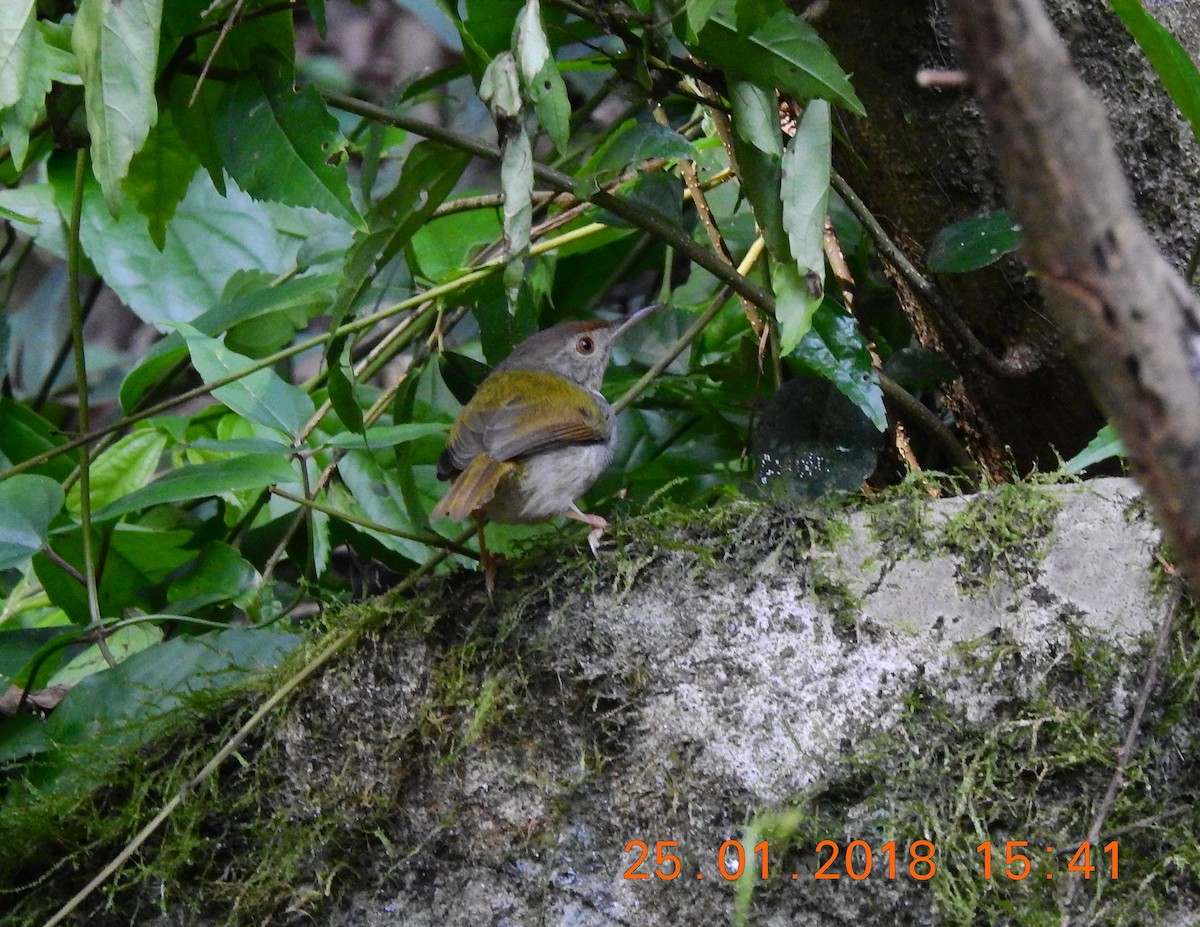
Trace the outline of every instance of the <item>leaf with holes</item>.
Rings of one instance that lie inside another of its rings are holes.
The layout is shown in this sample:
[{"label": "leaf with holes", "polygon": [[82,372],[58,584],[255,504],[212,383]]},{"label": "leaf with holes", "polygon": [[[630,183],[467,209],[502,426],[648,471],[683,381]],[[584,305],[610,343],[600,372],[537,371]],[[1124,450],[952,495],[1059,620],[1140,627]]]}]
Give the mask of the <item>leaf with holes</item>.
[{"label": "leaf with holes", "polygon": [[344,219],[360,229],[364,223],[352,200],[345,164],[330,162],[345,145],[337,123],[314,87],[294,90],[290,64],[278,56],[264,53],[262,66],[238,79],[229,91],[218,119],[217,141],[227,170],[240,187],[256,199],[310,207]]}]

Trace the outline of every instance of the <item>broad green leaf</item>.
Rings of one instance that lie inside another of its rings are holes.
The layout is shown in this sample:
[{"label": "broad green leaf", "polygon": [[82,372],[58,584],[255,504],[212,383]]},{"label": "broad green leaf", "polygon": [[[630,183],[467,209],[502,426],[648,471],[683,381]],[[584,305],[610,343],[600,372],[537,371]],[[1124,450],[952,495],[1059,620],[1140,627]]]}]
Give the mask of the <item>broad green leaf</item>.
[{"label": "broad green leaf", "polygon": [[[334,288],[341,280],[339,275],[328,274],[292,278],[271,286],[260,287],[235,295],[228,295],[216,306],[197,317],[192,324],[202,334],[215,337],[242,323],[274,313],[294,314],[309,319],[326,309],[332,301]],[[157,343],[140,363],[126,377],[119,392],[122,409],[129,414],[157,382],[179,364],[187,359],[188,354],[185,342],[179,332],[172,332]]]},{"label": "broad green leaf", "polygon": [[[139,623],[118,629],[106,637],[107,651],[118,664],[130,656],[163,641],[163,632],[160,627],[148,622]],[[47,685],[74,685],[88,676],[111,669],[105,655],[97,645],[91,645],[59,668],[48,680]]]},{"label": "broad green leaf", "polygon": [[49,183],[31,183],[19,187],[0,190],[0,206],[16,214],[34,221],[35,225],[21,229],[27,234],[42,248],[65,261],[67,252],[65,229],[61,213],[55,201],[54,191]]},{"label": "broad green leaf", "polygon": [[814,315],[822,304],[823,295],[819,286],[813,286],[794,263],[781,263],[772,261],[770,267],[771,281],[776,299],[776,317],[779,328],[780,345],[779,349],[781,358],[789,356],[809,333]]},{"label": "broad green leaf", "polygon": [[175,129],[170,109],[161,112],[157,122],[150,132],[143,147],[131,160],[125,190],[136,204],[138,210],[148,221],[148,231],[151,239],[161,252],[165,247],[167,224],[186,195],[193,177],[200,164],[190,148]]},{"label": "broad green leaf", "polygon": [[225,88],[207,80],[196,90],[197,77],[179,74],[169,83],[167,97],[175,128],[188,147],[193,157],[197,159],[207,172],[214,189],[222,195],[226,194],[226,181],[222,156],[217,140],[218,134],[217,124],[223,105]]},{"label": "broad green leaf", "polygon": [[[288,383],[271,369],[261,369],[212,390],[213,396],[241,416],[289,436],[297,434],[316,410],[312,400],[301,388]],[[191,326],[181,326],[180,331],[187,343],[193,364],[207,385],[244,371],[253,364],[249,359],[229,350],[218,340],[204,335]]]},{"label": "broad green leaf", "polygon": [[472,44],[490,59],[509,49],[519,14],[524,7],[524,0],[466,0],[465,5],[464,25]]},{"label": "broad green leaf", "polygon": [[[56,427],[26,406],[8,397],[0,397],[0,464],[11,464],[20,463],[64,444],[66,439]],[[57,481],[63,480],[73,470],[76,460],[75,454],[64,454],[51,459],[34,471]]]},{"label": "broad green leaf", "polygon": [[1000,210],[957,222],[941,230],[935,237],[930,247],[927,259],[928,269],[936,273],[961,273],[976,270],[994,263],[1006,254],[1016,250],[1020,240],[1020,228],[1007,211]]},{"label": "broad green leaf", "polygon": [[0,631],[0,690],[10,684],[24,684],[23,672],[28,670],[32,661],[46,644],[62,635],[62,626],[23,628]]},{"label": "broad green leaf", "polygon": [[313,23],[317,26],[318,32],[321,37],[325,37],[326,33],[326,19],[325,0],[305,0],[313,19]]},{"label": "broad green leaf", "polygon": [[[8,104],[0,103],[0,134],[9,147],[12,165],[18,171],[23,171],[29,155],[31,130],[44,114],[46,96],[54,79],[64,84],[72,81],[72,76],[61,73],[60,63],[64,53],[50,46],[44,37],[51,28],[37,21],[32,5],[19,0],[0,9],[0,82],[15,76],[18,96]],[[19,27],[14,35],[6,31],[15,24],[24,5],[30,6],[25,24]],[[11,51],[5,54],[6,37],[12,37]],[[77,73],[73,75],[73,83],[80,83]],[[69,64],[74,67],[73,58]]]},{"label": "broad green leaf", "polygon": [[450,429],[447,423],[404,423],[396,425],[371,427],[361,434],[340,433],[323,440],[319,443],[323,446],[360,450],[390,447],[433,435],[446,435]]},{"label": "broad green leaf", "polygon": [[232,602],[253,589],[261,582],[261,576],[252,564],[241,556],[237,550],[223,541],[215,541],[206,545],[192,570],[171,584],[167,590],[167,599],[174,613],[191,614],[204,607],[225,602]]},{"label": "broad green leaf", "polygon": [[294,90],[290,64],[272,55],[267,62],[233,83],[218,121],[217,141],[227,170],[239,187],[256,199],[310,207],[341,218],[360,228],[364,225],[351,197],[348,176],[344,163],[330,164],[331,157],[346,146],[337,124],[314,87]]},{"label": "broad green leaf", "polygon": [[[342,281],[331,317],[331,328],[339,327],[370,284],[373,274],[390,262],[421,228],[451,192],[469,161],[469,156],[431,141],[422,141],[406,157],[397,185],[367,213],[367,232],[357,233],[345,259]],[[336,359],[336,352],[330,350],[328,363],[332,366]]]},{"label": "broad green leaf", "polygon": [[[150,483],[167,443],[166,436],[155,430],[143,429],[123,437],[93,460],[90,467],[90,499],[93,512]],[[71,516],[78,520],[80,516],[81,488],[77,481],[67,495],[66,506]]]},{"label": "broad green leaf", "polygon": [[1065,463],[1064,471],[1069,474],[1079,474],[1097,463],[1113,458],[1125,457],[1125,450],[1122,442],[1111,424],[1105,424],[1086,447]]},{"label": "broad green leaf", "polygon": [[570,106],[565,85],[557,67],[542,25],[539,0],[528,0],[516,22],[514,49],[526,98],[532,102],[540,124],[546,131],[559,153],[565,153],[569,137]]},{"label": "broad green leaf", "polygon": [[[655,171],[640,174],[629,184],[623,186],[620,191],[622,199],[656,213],[673,225],[680,226],[683,221],[682,207],[684,190],[683,179],[673,172]],[[599,210],[595,219],[608,225],[624,228],[638,228],[634,224],[605,210]]]},{"label": "broad green leaf", "polygon": [[690,48],[702,59],[723,70],[731,77],[755,83],[764,88],[774,88],[801,99],[822,98],[837,104],[857,115],[865,115],[865,110],[831,51],[808,24],[790,12],[779,12],[750,34],[744,34],[738,29],[734,0],[717,0],[708,22]]},{"label": "broad green leaf", "polygon": [[1110,4],[1151,63],[1181,113],[1189,122],[1195,137],[1200,141],[1200,71],[1188,52],[1173,35],[1148,12],[1138,0],[1109,0]]},{"label": "broad green leaf", "polygon": [[784,229],[781,193],[783,148],[776,96],[774,92],[745,81],[730,81],[730,95],[733,113],[734,143],[742,185],[770,253],[778,261],[787,261],[790,255],[787,234]]},{"label": "broad green leaf", "polygon": [[84,82],[87,123],[90,136],[93,171],[103,191],[109,209],[115,216],[123,205],[121,187],[133,155],[140,149],[157,117],[154,82],[156,75],[162,6],[162,0],[80,0],[72,36],[72,44]]},{"label": "broad green leaf", "polygon": [[[191,705],[200,693],[219,691],[279,666],[285,656],[302,643],[303,636],[274,628],[235,628],[198,636],[181,636],[137,653],[113,669],[87,677],[73,688],[45,723],[43,731],[48,748],[24,788],[37,788],[43,800],[49,792],[81,790],[101,782],[130,750],[161,735],[164,718]],[[89,744],[88,762],[80,762],[79,748]]]},{"label": "broad green leaf", "polygon": [[814,271],[823,281],[825,265],[823,243],[830,187],[831,143],[830,106],[824,100],[813,100],[806,107],[801,121],[783,156],[781,195],[783,207],[783,224],[787,234],[792,257],[803,275]]},{"label": "broad green leaf", "polygon": [[716,0],[686,0],[686,6],[687,24],[690,31],[689,39],[694,40],[695,36],[704,28],[712,14],[716,4]]},{"label": "broad green leaf", "polygon": [[7,0],[0,8],[0,109],[15,105],[23,95],[24,85],[31,63],[35,38],[37,34],[37,21],[34,0]]},{"label": "broad green leaf", "polygon": [[832,303],[827,303],[823,310],[814,315],[810,331],[805,336],[795,356],[809,369],[829,379],[842,394],[856,404],[881,433],[888,425],[877,374],[873,367],[870,352],[854,318]]},{"label": "broad green leaf", "polygon": [[[285,239],[277,230],[270,211],[231,185],[224,197],[214,189],[206,173],[198,171],[166,232],[165,247],[160,251],[151,238],[146,219],[131,208],[115,219],[109,214],[93,181],[86,184],[80,234],[83,247],[108,286],[143,320],[162,329],[172,322],[189,322],[219,302],[227,279],[238,269],[260,269],[277,275],[288,266],[299,244]],[[69,191],[69,185],[50,172],[59,198]]]},{"label": "broad green leaf", "polygon": [[94,513],[93,520],[100,521],[118,517],[158,505],[194,501],[205,498],[243,490],[261,489],[275,484],[295,482],[296,475],[287,457],[282,454],[269,455],[250,455],[186,466],[169,472],[147,486]]},{"label": "broad green leaf", "polygon": [[[123,523],[114,526],[109,536],[109,547],[102,590],[114,583],[114,578],[110,575],[116,563],[125,563],[127,575],[137,577],[139,586],[144,590],[163,581],[180,567],[194,560],[196,536],[190,525],[186,528],[157,527],[154,519],[146,519],[143,523],[135,524]],[[170,524],[175,521],[184,522],[186,517],[182,512],[172,512],[161,520]]]},{"label": "broad green leaf", "polygon": [[19,474],[0,483],[0,570],[21,567],[45,545],[50,522],[63,506],[64,496],[60,485],[48,477],[29,474]]},{"label": "broad green leaf", "polygon": [[502,230],[497,209],[476,209],[449,214],[427,222],[412,236],[411,251],[415,264],[414,271],[437,284],[462,273],[470,258],[497,238]]},{"label": "broad green leaf", "polygon": [[581,172],[582,176],[606,172],[621,172],[631,165],[652,159],[663,158],[682,160],[693,160],[696,156],[696,147],[673,130],[656,122],[638,122],[628,120],[612,133],[588,161]]},{"label": "broad green leaf", "polygon": [[774,15],[785,9],[782,0],[735,0],[734,6],[735,12],[735,20],[738,30],[743,33],[752,33],[763,25]]},{"label": "broad green leaf", "polygon": [[[352,449],[339,462],[339,473],[348,493],[330,492],[331,503],[382,525],[409,531],[426,530],[426,526],[413,524],[407,515],[402,492],[394,472],[382,469],[373,453]],[[361,531],[378,541],[383,547],[417,563],[422,562],[428,555],[429,548],[418,542],[354,526],[352,530]]]}]

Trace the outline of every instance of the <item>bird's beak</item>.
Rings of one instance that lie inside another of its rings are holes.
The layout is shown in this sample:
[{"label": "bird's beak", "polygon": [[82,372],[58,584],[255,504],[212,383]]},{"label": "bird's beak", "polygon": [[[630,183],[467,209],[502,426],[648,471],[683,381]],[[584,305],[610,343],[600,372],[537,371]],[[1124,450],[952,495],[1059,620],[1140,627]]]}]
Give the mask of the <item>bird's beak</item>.
[{"label": "bird's beak", "polygon": [[642,308],[627,317],[617,325],[612,334],[612,340],[614,341],[620,338],[630,329],[655,312],[663,307],[666,303],[655,303]]}]

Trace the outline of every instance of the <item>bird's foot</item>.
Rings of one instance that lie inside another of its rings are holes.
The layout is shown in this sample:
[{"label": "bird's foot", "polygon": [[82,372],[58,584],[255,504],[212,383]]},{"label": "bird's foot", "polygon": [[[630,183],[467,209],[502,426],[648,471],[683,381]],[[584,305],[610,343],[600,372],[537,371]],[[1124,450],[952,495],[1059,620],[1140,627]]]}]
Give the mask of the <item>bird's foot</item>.
[{"label": "bird's foot", "polygon": [[583,512],[573,505],[563,514],[569,518],[580,521],[590,526],[592,530],[588,533],[587,540],[590,548],[594,556],[599,559],[599,543],[602,536],[609,523],[601,516]]}]

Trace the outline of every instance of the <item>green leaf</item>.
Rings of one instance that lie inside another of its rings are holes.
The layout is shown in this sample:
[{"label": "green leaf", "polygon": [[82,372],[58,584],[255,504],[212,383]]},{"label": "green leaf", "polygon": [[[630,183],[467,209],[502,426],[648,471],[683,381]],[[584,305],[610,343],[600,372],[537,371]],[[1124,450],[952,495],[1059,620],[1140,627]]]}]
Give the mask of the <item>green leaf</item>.
[{"label": "green leaf", "polygon": [[[131,208],[115,218],[108,213],[94,180],[85,185],[80,233],[82,246],[107,284],[143,320],[162,329],[172,322],[189,322],[219,301],[226,282],[238,269],[260,269],[276,275],[288,266],[299,244],[285,239],[276,229],[271,212],[232,185],[224,197],[214,189],[206,173],[197,173],[166,232],[165,247],[160,251],[151,238],[146,219]],[[69,203],[70,181],[52,161],[50,175],[58,199]]]},{"label": "green leaf", "polygon": [[148,221],[148,231],[151,239],[161,252],[165,247],[167,224],[186,195],[192,178],[200,164],[192,150],[175,129],[171,111],[165,109],[148,135],[145,145],[131,160],[125,190],[137,205],[137,209]]},{"label": "green leaf", "polygon": [[[163,631],[157,626],[148,622],[141,622],[121,628],[109,635],[105,640],[107,651],[118,664],[130,656],[161,642],[163,638]],[[87,677],[111,668],[105,654],[98,645],[91,645],[62,665],[47,681],[47,685],[74,685]]]},{"label": "green leaf", "polygon": [[186,502],[237,491],[260,489],[277,484],[295,482],[296,475],[287,457],[282,454],[268,455],[250,455],[182,467],[169,472],[144,488],[128,495],[93,514],[93,518],[96,522],[118,517],[158,505]]},{"label": "green leaf", "polygon": [[[312,399],[300,388],[286,382],[271,369],[261,369],[213,390],[213,396],[241,416],[289,436],[296,435],[316,411]],[[227,349],[216,339],[205,336],[191,326],[180,326],[180,332],[187,343],[193,364],[207,385],[244,371],[253,364],[249,359]]]},{"label": "green leaf", "polygon": [[807,278],[793,262],[781,263],[772,261],[770,265],[771,281],[776,298],[776,316],[780,333],[780,357],[789,356],[809,333],[814,315],[822,304],[823,296],[819,287],[811,286]]},{"label": "green leaf", "polygon": [[[66,440],[59,430],[32,410],[8,397],[0,397],[0,462],[19,463],[63,445]],[[64,454],[53,458],[34,471],[58,481],[65,479],[75,466],[75,454]]]},{"label": "green leaf", "polygon": [[1181,113],[1189,122],[1195,137],[1200,141],[1200,71],[1188,52],[1173,35],[1145,10],[1139,0],[1109,0],[1110,4],[1158,74],[1163,84]]},{"label": "green leaf", "polygon": [[204,607],[236,600],[256,587],[261,579],[259,572],[231,546],[223,541],[215,541],[205,546],[192,571],[171,584],[167,590],[167,599],[174,613],[191,614]]},{"label": "green leaf", "polygon": [[514,48],[526,97],[532,102],[540,124],[546,131],[559,153],[565,153],[569,137],[569,120],[571,111],[565,84],[559,72],[542,26],[539,0],[528,0],[516,22]]},{"label": "green leaf", "polygon": [[[52,745],[30,773],[30,786],[39,790],[41,798],[58,790],[79,790],[99,783],[125,757],[125,752],[161,735],[163,719],[193,703],[198,694],[232,687],[249,677],[277,667],[304,640],[300,635],[272,628],[233,628],[199,636],[181,636],[137,653],[112,670],[95,674],[81,681],[65,697],[43,726],[47,745]],[[79,762],[78,747],[89,744],[88,762]]]},{"label": "green leaf", "polygon": [[127,173],[131,158],[140,149],[157,117],[154,83],[156,75],[163,0],[81,0],[72,33],[72,45],[84,83],[87,124],[91,140],[92,166],[110,211],[116,216],[122,204],[121,185]]},{"label": "green leaf", "polygon": [[411,242],[412,256],[415,262],[414,273],[419,273],[435,283],[440,283],[459,275],[473,254],[477,253],[497,238],[503,232],[497,209],[475,209],[454,213],[427,221],[413,236]]},{"label": "green leaf", "polygon": [[[268,315],[280,313],[309,319],[328,307],[333,299],[333,289],[342,279],[340,275],[328,274],[287,279],[275,285],[258,287],[239,294],[225,294],[221,303],[197,317],[192,324],[202,334],[215,337],[240,324]],[[120,399],[123,410],[128,414],[136,407],[150,389],[165,375],[188,357],[185,340],[178,332],[172,332],[155,344],[148,354],[126,377],[121,386]]]},{"label": "green leaf", "polygon": [[342,433],[330,437],[320,442],[324,446],[356,450],[375,449],[394,446],[434,435],[447,435],[449,430],[449,425],[445,423],[404,423],[395,425],[373,427],[360,434]]},{"label": "green leaf", "polygon": [[690,33],[690,37],[694,38],[704,27],[711,16],[716,5],[716,0],[686,0],[686,8],[687,22]]},{"label": "green leaf", "polygon": [[[0,94],[7,99],[0,100],[0,135],[8,146],[12,169],[23,172],[30,154],[30,136],[34,126],[44,117],[46,98],[54,80],[64,85],[79,85],[81,81],[73,55],[53,46],[47,38],[64,37],[69,47],[69,33],[65,33],[61,24],[38,22],[33,0],[16,0],[0,7]],[[38,147],[45,149],[50,146],[49,133],[45,133]]]},{"label": "green leaf", "polygon": [[33,660],[46,645],[63,634],[63,626],[24,628],[0,631],[0,688],[13,684],[22,685],[26,683],[27,678],[26,674]]},{"label": "green leaf", "polygon": [[66,235],[61,213],[56,205],[53,188],[48,183],[32,183],[16,188],[0,190],[0,205],[14,213],[34,221],[36,225],[23,231],[30,235],[38,245],[61,259],[66,260]]},{"label": "green leaf", "polygon": [[582,176],[608,172],[622,173],[627,167],[652,159],[663,158],[681,160],[693,160],[696,156],[696,147],[672,129],[655,122],[638,122],[628,120],[612,133],[587,162],[581,172]]},{"label": "green leaf", "polygon": [[779,12],[750,34],[744,34],[738,30],[734,0],[717,0],[709,20],[694,43],[688,43],[692,51],[709,63],[724,70],[731,77],[752,82],[766,88],[774,88],[801,99],[822,98],[837,104],[857,115],[865,115],[865,110],[831,51],[810,26],[790,12]]},{"label": "green leaf", "polygon": [[744,81],[730,81],[730,88],[734,133],[734,147],[743,188],[770,253],[777,261],[786,261],[790,257],[788,239],[784,227],[781,195],[783,147],[775,92]]},{"label": "green leaf", "polygon": [[[345,259],[342,281],[331,317],[331,329],[340,326],[368,286],[374,273],[394,258],[451,192],[470,159],[468,155],[429,141],[422,141],[407,155],[397,185],[367,213],[367,233],[357,233]],[[326,358],[331,369],[337,361],[337,353],[331,350]]]},{"label": "green leaf", "polygon": [[330,164],[329,159],[346,145],[335,120],[314,87],[294,91],[290,64],[276,56],[264,56],[268,60],[253,72],[240,78],[231,88],[218,121],[217,139],[226,169],[241,188],[256,199],[309,207],[340,217],[361,229],[363,222],[351,198],[348,176],[344,163]]},{"label": "green leaf", "polygon": [[1111,424],[1105,424],[1086,447],[1065,463],[1064,470],[1067,474],[1079,474],[1095,464],[1113,458],[1124,458],[1126,454],[1124,445]]},{"label": "green leaf", "polygon": [[34,41],[37,34],[37,20],[34,0],[7,0],[0,8],[0,110],[15,105],[22,97],[26,78],[32,61]]},{"label": "green leaf", "polygon": [[19,474],[0,483],[0,570],[21,567],[45,545],[50,522],[63,506],[64,496],[61,486],[55,481],[45,476],[26,474]]},{"label": "green leaf", "polygon": [[[676,174],[663,171],[641,173],[629,184],[623,186],[620,191],[622,199],[656,213],[673,225],[680,226],[683,221],[682,209],[684,188],[682,178]],[[599,210],[596,216],[597,220],[611,226],[623,228],[638,228],[634,224],[605,210]]]},{"label": "green leaf", "polygon": [[325,0],[306,0],[306,3],[312,16],[314,23],[317,27],[319,35],[324,38],[327,30],[326,17]]},{"label": "green leaf", "polygon": [[808,369],[829,379],[842,394],[856,404],[881,433],[888,425],[877,374],[873,367],[870,352],[854,318],[832,303],[827,303],[824,310],[816,313],[812,321],[812,327],[802,341],[796,357]]},{"label": "green leaf", "polygon": [[335,412],[349,431],[356,435],[361,435],[365,426],[363,411],[356,396],[355,384],[352,371],[348,371],[343,363],[340,362],[329,368],[328,383],[329,397]]},{"label": "green leaf", "polygon": [[[358,450],[350,450],[339,463],[339,473],[348,492],[344,498],[338,492],[331,492],[330,499],[335,505],[385,526],[410,531],[427,530],[425,525],[415,525],[407,515],[401,487],[394,471],[383,469],[373,454]],[[397,553],[414,562],[422,562],[428,555],[429,547],[414,541],[354,526],[353,530],[362,532],[374,539],[386,549]]]},{"label": "green leaf", "polygon": [[783,157],[781,195],[783,207],[783,224],[787,234],[792,258],[802,274],[815,271],[823,281],[825,264],[823,244],[825,223],[828,207],[831,158],[831,129],[829,104],[822,100],[813,100],[807,106],[796,133],[788,145]]},{"label": "green leaf", "polygon": [[930,271],[937,273],[961,273],[976,270],[994,263],[1004,255],[1018,249],[1021,230],[1007,211],[1000,210],[961,221],[942,229],[934,238],[927,257],[927,265]]},{"label": "green leaf", "polygon": [[176,75],[168,87],[168,101],[176,130],[187,145],[191,153],[205,169],[215,190],[223,196],[226,192],[224,165],[217,139],[218,133],[217,125],[226,89],[206,80],[196,92],[197,77]]},{"label": "green leaf", "polygon": [[[154,474],[167,443],[166,436],[154,430],[144,429],[125,436],[104,451],[90,463],[90,498],[93,511],[110,504],[149,483]],[[72,486],[66,500],[67,510],[77,521],[80,517],[81,488],[78,482]]]}]

